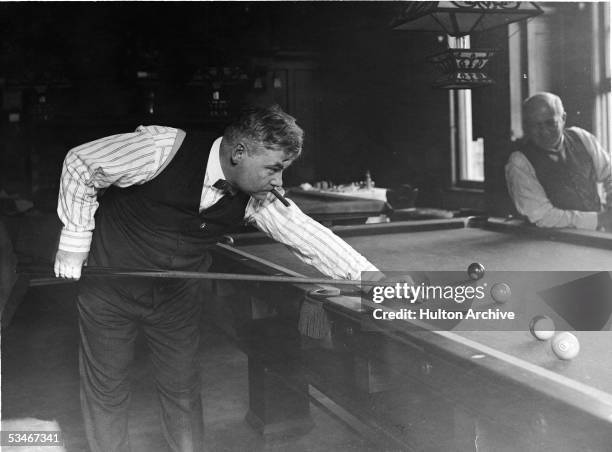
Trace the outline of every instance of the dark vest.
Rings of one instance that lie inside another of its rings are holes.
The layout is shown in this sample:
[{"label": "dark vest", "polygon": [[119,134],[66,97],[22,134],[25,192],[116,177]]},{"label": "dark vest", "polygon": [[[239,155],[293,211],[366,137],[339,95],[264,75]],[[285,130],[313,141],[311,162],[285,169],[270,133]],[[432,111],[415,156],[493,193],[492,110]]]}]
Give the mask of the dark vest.
[{"label": "dark vest", "polygon": [[147,183],[124,188],[113,186],[100,198],[100,205],[95,216],[96,226],[94,231],[89,261],[89,265],[131,268],[152,268],[189,271],[197,271],[207,254],[207,249],[217,242],[218,237],[242,227],[249,195],[240,192],[235,197],[222,199],[213,206],[199,214],[199,207],[208,155],[216,136],[188,132],[183,142],[170,163],[157,177]]},{"label": "dark vest", "polygon": [[551,159],[547,152],[528,142],[522,151],[528,159],[535,170],[538,180],[544,189],[548,198],[555,207],[564,210],[593,211],[600,211],[601,203],[597,188],[597,179],[593,161],[583,142],[576,132],[567,128],[564,132],[566,159],[565,163],[560,159],[556,162]]}]

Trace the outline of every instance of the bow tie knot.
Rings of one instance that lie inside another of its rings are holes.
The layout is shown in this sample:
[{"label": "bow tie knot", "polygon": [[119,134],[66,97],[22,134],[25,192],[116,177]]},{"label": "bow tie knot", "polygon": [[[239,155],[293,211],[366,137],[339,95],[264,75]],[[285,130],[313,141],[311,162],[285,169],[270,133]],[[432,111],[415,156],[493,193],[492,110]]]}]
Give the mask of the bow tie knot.
[{"label": "bow tie knot", "polygon": [[227,181],[223,179],[218,179],[213,185],[213,187],[221,191],[226,195],[234,196],[238,193],[238,189],[232,185],[232,184]]},{"label": "bow tie knot", "polygon": [[544,153],[554,161],[557,162],[559,161],[564,162],[565,160],[565,156],[563,152],[562,151],[554,150],[543,150]]}]

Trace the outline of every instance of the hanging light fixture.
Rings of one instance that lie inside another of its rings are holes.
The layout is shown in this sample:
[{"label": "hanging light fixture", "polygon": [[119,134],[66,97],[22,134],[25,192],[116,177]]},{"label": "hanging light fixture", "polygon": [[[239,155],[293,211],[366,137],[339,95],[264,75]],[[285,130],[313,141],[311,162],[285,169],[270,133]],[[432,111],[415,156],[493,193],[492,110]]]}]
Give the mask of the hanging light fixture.
[{"label": "hanging light fixture", "polygon": [[436,2],[426,1],[424,2],[412,2],[404,8],[400,15],[392,20],[392,27],[396,30],[427,31],[442,31],[451,36],[458,37],[508,24],[536,16],[544,11],[534,2],[482,1],[446,1]]},{"label": "hanging light fixture", "polygon": [[427,2],[411,2],[391,21],[391,26],[394,30],[409,31],[444,31],[449,37],[449,49],[431,57],[428,59],[444,74],[434,82],[433,87],[448,89],[468,89],[490,85],[495,82],[484,72],[485,66],[495,53],[496,49],[471,49],[464,46],[451,46],[450,42],[458,42],[467,35],[537,16],[544,11],[534,2],[478,1],[457,1]]},{"label": "hanging light fixture", "polygon": [[495,82],[483,71],[490,58],[495,54],[495,50],[491,49],[474,49],[450,48],[445,51],[433,56],[429,57],[429,61],[435,65],[443,74],[434,82],[432,86],[437,88],[454,89],[463,89],[487,86]]}]

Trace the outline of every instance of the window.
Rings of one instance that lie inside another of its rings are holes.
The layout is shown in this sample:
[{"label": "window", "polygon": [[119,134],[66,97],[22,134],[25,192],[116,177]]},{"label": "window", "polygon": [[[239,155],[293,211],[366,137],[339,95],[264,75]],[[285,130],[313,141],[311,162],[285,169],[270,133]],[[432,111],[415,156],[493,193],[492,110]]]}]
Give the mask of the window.
[{"label": "window", "polygon": [[543,7],[546,13],[523,22],[513,23],[508,26],[508,44],[510,87],[511,125],[511,140],[515,141],[523,136],[522,122],[522,104],[524,99],[537,92],[544,91],[554,91],[554,72],[555,62],[553,58],[553,50],[559,39],[553,33],[554,12],[553,8]]},{"label": "window", "polygon": [[[592,132],[600,141],[605,150],[612,147],[612,99],[610,81],[610,2],[595,2],[590,4],[580,3],[559,4],[554,7],[543,7],[545,14],[523,22],[509,25],[509,56],[512,141],[523,136],[521,120],[521,108],[523,99],[539,91],[552,91],[562,96],[566,109],[577,101],[578,94],[593,105],[592,122],[585,120],[584,126]],[[572,34],[559,36],[559,31],[564,31],[564,25],[574,20],[578,13],[582,17],[586,14],[584,26],[589,28],[581,36],[577,36],[575,27]],[[577,84],[576,70],[568,70],[573,60],[579,60],[585,64],[585,70],[592,74],[590,82]],[[587,37],[581,41],[586,55],[578,57],[572,53],[576,48],[574,42],[579,37]],[[575,125],[571,119],[569,125]]]},{"label": "window", "polygon": [[612,142],[611,132],[612,124],[612,118],[610,109],[612,105],[610,63],[610,4],[606,2],[591,4],[592,11],[593,65],[593,86],[595,87],[594,126],[593,132],[598,138],[605,149],[610,149]]},{"label": "window", "polygon": [[[449,90],[451,144],[452,178],[453,186],[468,188],[481,188],[484,181],[484,143],[483,138],[473,138],[472,105],[472,90]],[[448,43],[450,47],[461,48],[470,48],[470,36],[456,38],[448,36]]]}]

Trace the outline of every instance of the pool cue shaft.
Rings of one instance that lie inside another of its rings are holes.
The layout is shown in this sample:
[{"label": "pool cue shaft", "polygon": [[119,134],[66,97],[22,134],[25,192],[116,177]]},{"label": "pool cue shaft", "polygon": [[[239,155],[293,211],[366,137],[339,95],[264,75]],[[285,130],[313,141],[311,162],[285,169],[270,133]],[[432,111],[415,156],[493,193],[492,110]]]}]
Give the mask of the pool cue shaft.
[{"label": "pool cue shaft", "polygon": [[[393,282],[389,281],[380,282],[374,281],[361,281],[337,279],[269,275],[242,274],[211,272],[206,273],[202,272],[151,270],[128,270],[103,267],[83,267],[82,276],[87,277],[143,277],[150,278],[183,279],[220,280],[264,282],[275,283],[314,284],[343,285],[365,285],[369,286],[394,284],[398,283],[402,284],[406,281]],[[29,286],[40,286],[58,284],[74,280],[58,278],[52,276],[45,276],[41,277],[31,277]],[[23,274],[48,274],[53,272],[25,268],[18,271]]]}]

